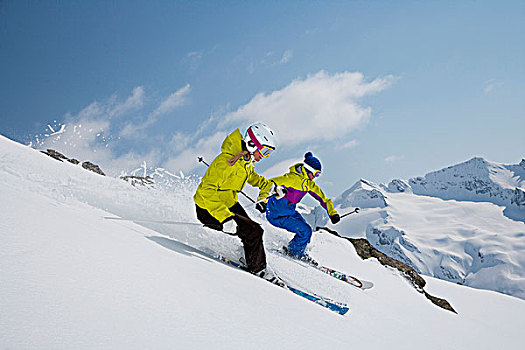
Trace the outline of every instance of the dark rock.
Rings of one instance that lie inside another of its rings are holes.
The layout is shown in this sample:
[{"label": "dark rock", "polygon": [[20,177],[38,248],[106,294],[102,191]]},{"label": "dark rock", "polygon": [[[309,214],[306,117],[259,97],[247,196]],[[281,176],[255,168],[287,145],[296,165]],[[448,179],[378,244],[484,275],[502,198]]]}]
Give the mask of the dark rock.
[{"label": "dark rock", "polygon": [[62,154],[52,149],[48,149],[45,151],[40,151],[43,153],[59,161],[69,160],[68,159],[68,158]]},{"label": "dark rock", "polygon": [[[40,151],[43,153],[57,160],[62,161],[66,160],[71,163],[76,165],[80,163],[78,160],[74,159],[70,159],[61,153],[51,149],[47,149],[46,151]],[[92,163],[88,161],[82,163],[82,167],[86,169],[94,172],[101,175],[105,176],[104,172],[101,170],[99,166]]]},{"label": "dark rock", "polygon": [[453,312],[457,314],[457,313],[447,300],[433,296],[427,293],[426,291],[422,290],[422,292],[425,296],[428,299],[433,303],[438,306],[446,310]]},{"label": "dark rock", "polygon": [[85,169],[89,170],[101,175],[105,176],[105,175],[98,165],[96,165],[88,161],[86,161],[82,163],[82,167]]},{"label": "dark rock", "polygon": [[398,179],[393,179],[387,186],[387,190],[390,192],[397,193],[401,193],[405,192],[410,191],[410,187],[408,183],[402,180]]},{"label": "dark rock", "polygon": [[422,289],[426,284],[425,280],[411,267],[404,263],[398,260],[392,258],[381,252],[374,247],[372,245],[367,239],[363,238],[358,239],[348,238],[344,238],[351,242],[355,248],[357,253],[362,259],[375,258],[384,266],[389,266],[395,268],[404,274],[412,283]]},{"label": "dark rock", "polygon": [[514,194],[511,199],[511,204],[513,204],[519,207],[525,207],[525,191],[522,190],[518,188],[515,188],[514,193]]}]

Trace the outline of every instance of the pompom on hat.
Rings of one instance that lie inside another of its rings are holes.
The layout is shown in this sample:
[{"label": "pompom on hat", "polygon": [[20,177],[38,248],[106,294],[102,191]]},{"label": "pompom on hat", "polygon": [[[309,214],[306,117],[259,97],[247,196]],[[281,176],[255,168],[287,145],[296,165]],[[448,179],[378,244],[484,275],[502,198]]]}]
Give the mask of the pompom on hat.
[{"label": "pompom on hat", "polygon": [[311,167],[312,168],[320,171],[322,170],[322,166],[321,163],[318,158],[314,157],[312,153],[313,152],[307,152],[305,155],[304,163]]}]

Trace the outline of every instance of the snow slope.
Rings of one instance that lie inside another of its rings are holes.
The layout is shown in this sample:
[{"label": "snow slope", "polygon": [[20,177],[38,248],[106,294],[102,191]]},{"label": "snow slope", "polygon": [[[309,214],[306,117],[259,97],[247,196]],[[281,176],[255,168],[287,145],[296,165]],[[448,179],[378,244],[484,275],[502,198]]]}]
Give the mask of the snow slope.
[{"label": "snow slope", "polygon": [[343,213],[356,205],[365,210],[335,227],[340,234],[350,237],[366,237],[377,248],[388,255],[409,264],[422,274],[478,288],[493,290],[525,299],[525,225],[516,219],[525,217],[525,204],[519,199],[524,190],[525,161],[515,165],[503,165],[478,158],[407,181],[395,179],[387,185],[379,185],[361,180],[333,201]]},{"label": "snow slope", "polygon": [[[312,255],[328,265],[374,281],[375,287],[367,292],[348,286],[319,272],[269,254],[267,259],[274,268],[305,287],[348,303],[351,313],[342,317],[246,273],[210,260],[189,245],[203,249],[225,249],[229,255],[239,254],[240,243],[237,239],[195,226],[153,225],[147,227],[131,222],[104,220],[106,216],[188,221],[195,221],[191,196],[195,186],[194,179],[178,179],[178,184],[168,188],[138,189],[121,180],[100,176],[68,163],[61,163],[29,148],[0,137],[0,271],[0,348],[12,349],[175,348],[209,349],[254,348],[346,349],[352,347],[403,349],[466,349],[517,348],[522,342],[525,306],[523,300],[488,291],[481,291],[427,277],[429,293],[448,299],[459,313],[455,314],[436,307],[414,290],[404,278],[374,261],[360,261],[349,242],[328,234],[316,233],[312,242]],[[285,242],[290,236],[263,223],[265,230],[265,245],[270,248]]]}]

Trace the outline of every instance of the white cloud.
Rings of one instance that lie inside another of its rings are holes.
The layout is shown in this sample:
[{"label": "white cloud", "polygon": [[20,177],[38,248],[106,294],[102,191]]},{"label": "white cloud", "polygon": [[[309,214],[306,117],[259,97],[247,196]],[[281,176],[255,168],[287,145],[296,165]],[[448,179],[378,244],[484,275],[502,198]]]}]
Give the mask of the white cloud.
[{"label": "white cloud", "polygon": [[[166,141],[151,135],[145,135],[144,129],[159,121],[164,116],[185,105],[191,88],[189,84],[182,87],[155,106],[147,102],[143,86],[136,87],[130,96],[120,103],[115,95],[104,103],[94,102],[75,115],[67,114],[63,131],[46,139],[40,146],[61,144],[56,150],[62,150],[66,155],[84,160],[97,161],[116,170],[134,169],[144,161],[150,164],[163,167],[172,172],[182,171],[187,172],[198,168],[197,156],[202,156],[210,163],[220,152],[220,147],[225,136],[238,127],[242,134],[248,125],[257,121],[264,121],[276,131],[281,147],[289,147],[322,144],[328,144],[331,148],[345,149],[355,147],[358,142],[349,138],[349,133],[367,124],[371,114],[371,108],[363,105],[360,99],[386,89],[393,81],[392,76],[366,81],[363,74],[345,72],[333,74],[321,71],[302,79],[296,79],[283,88],[269,93],[259,93],[246,104],[232,112],[229,106],[212,114],[189,133],[173,129],[171,139]],[[268,176],[283,175],[293,163],[302,161],[302,151],[299,158],[287,159],[273,166],[264,173]],[[61,125],[54,124],[52,129],[57,130]],[[386,161],[394,161],[398,159],[389,157]],[[126,135],[130,137],[122,138],[113,136]]]},{"label": "white cloud", "polygon": [[[197,157],[203,157],[208,164],[220,153],[220,148],[227,134],[223,131],[219,131],[208,137],[199,139],[197,142],[193,142],[193,146],[184,148],[181,152],[175,153],[175,156],[170,157],[162,166],[162,167],[176,171],[178,170],[187,171],[194,169],[199,165]],[[203,163],[202,166],[206,167]],[[204,174],[205,170],[201,173]]]},{"label": "white cloud", "polygon": [[186,85],[170,95],[170,96],[160,103],[158,107],[147,117],[145,121],[138,123],[129,123],[121,130],[120,136],[127,137],[133,137],[140,133],[143,130],[152,125],[157,121],[159,117],[168,113],[184,105],[190,92],[191,88],[189,84]]},{"label": "white cloud", "polygon": [[360,98],[383,90],[391,84],[393,77],[378,78],[370,82],[366,82],[362,73],[356,73],[344,72],[331,75],[323,70],[313,75],[309,75],[305,80],[295,80],[282,89],[267,94],[259,93],[247,104],[225,117],[222,126],[229,124],[250,124],[257,121],[263,121],[276,130],[282,145],[295,145],[315,140],[328,141],[344,136],[368,122],[371,114],[371,108],[362,106],[358,103]]},{"label": "white cloud", "polygon": [[119,146],[119,138],[111,135],[122,125],[121,118],[113,118],[124,115],[128,116],[133,112],[144,107],[144,88],[139,86],[134,89],[130,97],[121,103],[115,102],[117,97],[113,96],[107,101],[102,103],[98,102],[93,102],[76,114],[66,114],[63,123],[55,124],[55,128],[60,126],[60,132],[56,132],[41,139],[37,137],[37,145],[40,149],[51,148],[55,149],[70,157],[83,161],[89,160],[101,165],[104,171],[108,174],[108,169],[128,169],[134,167],[139,163],[146,160],[150,163],[158,163],[161,158],[161,152],[157,149],[140,149],[140,154],[132,152],[116,155],[114,148]]},{"label": "white cloud", "polygon": [[253,59],[249,62],[247,66],[247,70],[249,74],[253,74],[259,67],[272,67],[288,63],[293,57],[293,50],[285,50],[280,58],[274,51],[269,51],[265,54],[263,58],[259,59]]},{"label": "white cloud", "polygon": [[151,114],[150,118],[157,117],[164,114],[168,113],[181,106],[186,102],[189,93],[191,89],[189,83],[172,94],[160,104],[158,108]]},{"label": "white cloud", "polygon": [[187,54],[185,60],[184,60],[189,66],[189,72],[194,73],[200,65],[204,55],[204,51],[192,51]]},{"label": "white cloud", "polygon": [[483,90],[485,94],[489,94],[495,90],[497,88],[502,85],[504,84],[500,82],[499,82],[495,79],[491,79],[484,82]]},{"label": "white cloud", "polygon": [[352,140],[350,141],[345,143],[338,146],[338,149],[348,149],[356,147],[358,145],[358,141],[356,140]]},{"label": "white cloud", "polygon": [[283,175],[288,172],[290,167],[295,164],[303,161],[303,159],[301,158],[290,158],[285,160],[284,160],[274,165],[268,169],[264,171],[264,176],[268,178],[270,178]]},{"label": "white cloud", "polygon": [[142,108],[144,105],[144,97],[145,95],[144,88],[141,86],[134,88],[132,94],[123,104],[118,104],[113,107],[109,114],[112,118],[114,116],[119,116],[134,110]]},{"label": "white cloud", "polygon": [[192,135],[185,134],[177,131],[172,137],[170,142],[169,143],[170,148],[173,152],[177,152],[182,150],[188,146],[193,138]]},{"label": "white cloud", "polygon": [[291,50],[286,50],[283,54],[280,61],[281,64],[285,64],[289,62],[292,59],[293,55],[293,51]]},{"label": "white cloud", "polygon": [[389,156],[384,159],[386,161],[384,162],[391,163],[396,162],[404,159],[406,157],[402,155],[400,156],[396,155],[392,155],[390,156]]}]

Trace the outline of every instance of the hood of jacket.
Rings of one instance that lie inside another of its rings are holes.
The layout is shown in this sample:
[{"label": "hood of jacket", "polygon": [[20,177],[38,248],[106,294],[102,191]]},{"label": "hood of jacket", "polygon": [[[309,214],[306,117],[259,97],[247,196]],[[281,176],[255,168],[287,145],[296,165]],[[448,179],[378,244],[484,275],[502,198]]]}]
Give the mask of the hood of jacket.
[{"label": "hood of jacket", "polygon": [[241,142],[243,139],[241,133],[239,129],[237,129],[234,131],[226,137],[221,146],[221,152],[224,153],[229,154],[233,156],[238,154],[242,152],[242,142]]},{"label": "hood of jacket", "polygon": [[310,180],[303,164],[304,163],[296,163],[289,168],[289,172],[293,174],[297,174],[297,175],[301,176],[301,178]]}]

